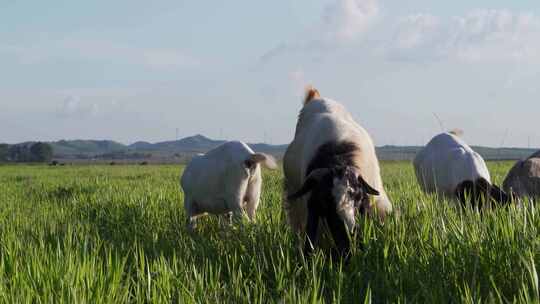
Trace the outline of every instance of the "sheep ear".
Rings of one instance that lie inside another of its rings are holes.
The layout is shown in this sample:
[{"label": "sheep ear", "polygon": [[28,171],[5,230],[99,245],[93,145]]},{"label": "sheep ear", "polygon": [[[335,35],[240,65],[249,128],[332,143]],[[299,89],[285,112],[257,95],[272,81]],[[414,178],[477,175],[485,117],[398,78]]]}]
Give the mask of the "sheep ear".
[{"label": "sheep ear", "polygon": [[363,178],[361,175],[358,175],[358,181],[360,184],[363,190],[365,190],[367,194],[376,195],[380,195],[380,192],[375,189],[368,184]]},{"label": "sheep ear", "polygon": [[486,179],[482,178],[478,178],[476,182],[476,185],[479,190],[483,193],[489,193],[491,190],[492,186]]},{"label": "sheep ear", "polygon": [[461,183],[456,187],[455,194],[459,200],[464,206],[466,203],[466,199],[471,197],[466,197],[468,196],[472,196],[473,194],[474,184],[472,181],[468,180]]},{"label": "sheep ear", "polygon": [[290,200],[295,200],[303,196],[311,191],[315,186],[319,184],[323,177],[329,173],[331,171],[327,168],[321,168],[323,169],[318,169],[314,170],[307,176],[305,181],[301,188],[295,193],[288,196],[287,199]]},{"label": "sheep ear", "polygon": [[258,163],[253,160],[251,159],[253,158],[249,158],[244,161],[244,165],[246,168],[251,170],[252,168]]},{"label": "sheep ear", "polygon": [[505,204],[509,202],[510,200],[510,196],[504,191],[499,187],[495,185],[492,185],[490,191],[490,195],[497,203],[501,204]]},{"label": "sheep ear", "polygon": [[262,153],[255,153],[250,156],[245,162],[255,163],[255,164],[259,163],[263,165],[265,167],[272,170],[277,168],[277,165],[275,160],[272,156]]}]

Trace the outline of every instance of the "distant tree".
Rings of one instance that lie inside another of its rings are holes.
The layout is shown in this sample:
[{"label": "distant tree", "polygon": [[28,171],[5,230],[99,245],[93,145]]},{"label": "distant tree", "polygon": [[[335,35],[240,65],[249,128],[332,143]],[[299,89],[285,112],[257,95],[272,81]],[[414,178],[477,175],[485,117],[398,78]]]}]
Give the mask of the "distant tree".
[{"label": "distant tree", "polygon": [[32,161],[30,150],[26,145],[19,144],[17,145],[13,145],[9,147],[8,154],[8,159],[9,161],[18,162],[25,162]]},{"label": "distant tree", "polygon": [[5,144],[0,144],[0,162],[3,162],[8,160],[9,152],[9,145]]},{"label": "distant tree", "polygon": [[30,146],[31,161],[42,162],[48,162],[52,159],[53,155],[53,150],[51,145],[46,143],[38,142]]}]

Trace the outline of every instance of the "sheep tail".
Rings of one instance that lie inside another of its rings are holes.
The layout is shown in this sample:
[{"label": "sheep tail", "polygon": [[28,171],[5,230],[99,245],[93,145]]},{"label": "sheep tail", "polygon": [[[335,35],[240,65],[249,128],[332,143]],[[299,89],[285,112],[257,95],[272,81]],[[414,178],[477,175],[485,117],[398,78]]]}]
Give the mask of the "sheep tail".
[{"label": "sheep tail", "polygon": [[320,94],[318,90],[312,86],[308,86],[306,89],[306,91],[304,101],[304,105],[306,105],[314,99],[319,98],[320,98]]},{"label": "sheep tail", "polygon": [[450,129],[449,133],[459,137],[462,137],[464,135],[464,131],[461,129],[456,129],[458,128],[451,130]]}]

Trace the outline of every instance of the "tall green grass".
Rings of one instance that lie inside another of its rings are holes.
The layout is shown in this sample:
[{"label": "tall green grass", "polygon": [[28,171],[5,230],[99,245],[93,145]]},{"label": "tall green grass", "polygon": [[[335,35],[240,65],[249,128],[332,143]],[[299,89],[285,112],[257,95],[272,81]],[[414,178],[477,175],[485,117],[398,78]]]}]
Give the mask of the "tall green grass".
[{"label": "tall green grass", "polygon": [[[399,213],[382,224],[373,220],[360,221],[364,250],[355,249],[348,266],[334,262],[319,252],[308,262],[301,258],[294,238],[287,228],[281,206],[282,172],[264,172],[264,189],[256,223],[228,227],[221,218],[211,216],[201,219],[196,236],[186,233],[179,179],[181,168],[176,166],[84,166],[78,167],[0,166],[0,301],[5,303],[34,302],[121,303],[125,302],[232,303],[279,303],[442,302],[507,302],[540,303],[538,271],[540,267],[540,213],[533,203],[527,201],[523,207],[489,211],[482,214],[456,208],[453,204],[422,193],[416,183],[410,163],[383,163],[383,177],[388,192]],[[495,181],[500,183],[511,163],[489,163]]]}]

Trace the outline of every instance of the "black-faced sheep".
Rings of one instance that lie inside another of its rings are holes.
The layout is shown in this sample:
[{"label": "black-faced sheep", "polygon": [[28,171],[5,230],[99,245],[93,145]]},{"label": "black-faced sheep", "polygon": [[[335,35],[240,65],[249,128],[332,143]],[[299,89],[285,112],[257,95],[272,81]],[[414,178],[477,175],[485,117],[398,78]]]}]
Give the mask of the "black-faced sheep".
[{"label": "black-faced sheep", "polygon": [[377,213],[382,218],[393,209],[384,189],[380,174],[379,164],[371,137],[352,117],[343,105],[335,101],[321,97],[316,89],[312,88],[307,91],[305,101],[297,122],[295,136],[284,156],[283,166],[285,178],[287,199],[284,205],[292,230],[300,236],[307,234],[304,249],[305,254],[309,255],[317,243],[317,237],[320,219],[326,220],[339,253],[346,254],[350,249],[349,235],[355,228],[357,211],[373,214]]}]

